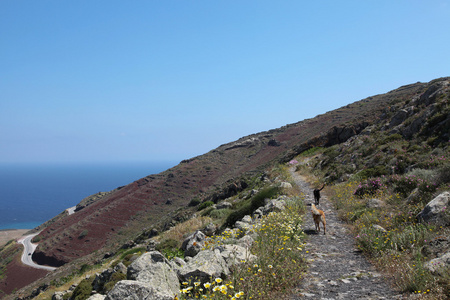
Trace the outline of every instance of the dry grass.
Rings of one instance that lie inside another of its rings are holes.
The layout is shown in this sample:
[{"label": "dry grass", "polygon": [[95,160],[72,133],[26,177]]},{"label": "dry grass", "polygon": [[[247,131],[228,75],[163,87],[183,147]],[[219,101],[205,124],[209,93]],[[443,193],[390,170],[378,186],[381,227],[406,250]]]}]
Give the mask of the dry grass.
[{"label": "dry grass", "polygon": [[213,222],[212,218],[204,216],[200,216],[188,220],[182,223],[176,225],[167,231],[154,238],[160,241],[169,239],[174,240],[181,242],[190,234],[196,231],[204,228],[209,223]]}]

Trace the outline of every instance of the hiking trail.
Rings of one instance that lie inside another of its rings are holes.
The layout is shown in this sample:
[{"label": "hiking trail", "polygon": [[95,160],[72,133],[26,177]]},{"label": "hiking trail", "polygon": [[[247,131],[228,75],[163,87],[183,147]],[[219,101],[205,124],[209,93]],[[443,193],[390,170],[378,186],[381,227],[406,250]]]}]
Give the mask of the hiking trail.
[{"label": "hiking trail", "polygon": [[293,180],[305,196],[306,213],[303,217],[304,223],[303,228],[308,237],[305,247],[305,256],[308,263],[308,270],[301,285],[296,288],[295,293],[287,299],[293,300],[300,299],[372,299],[402,299],[402,295],[392,289],[387,282],[387,278],[383,277],[367,260],[356,247],[354,239],[344,225],[338,218],[335,209],[322,192],[320,203],[317,207],[325,212],[328,233],[324,236],[322,224],[320,234],[316,233],[310,210],[310,204],[314,203],[313,188],[296,172],[295,167],[290,169]]}]

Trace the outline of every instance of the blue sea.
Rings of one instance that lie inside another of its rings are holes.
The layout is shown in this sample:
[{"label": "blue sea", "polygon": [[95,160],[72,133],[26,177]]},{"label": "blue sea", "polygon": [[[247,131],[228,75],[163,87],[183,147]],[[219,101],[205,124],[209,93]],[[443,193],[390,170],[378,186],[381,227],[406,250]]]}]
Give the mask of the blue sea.
[{"label": "blue sea", "polygon": [[131,163],[51,164],[0,164],[0,229],[32,229],[50,219],[68,208],[75,206],[84,198],[96,193],[109,191],[128,184],[145,176],[162,172],[176,165],[176,162],[154,162],[136,163]]}]

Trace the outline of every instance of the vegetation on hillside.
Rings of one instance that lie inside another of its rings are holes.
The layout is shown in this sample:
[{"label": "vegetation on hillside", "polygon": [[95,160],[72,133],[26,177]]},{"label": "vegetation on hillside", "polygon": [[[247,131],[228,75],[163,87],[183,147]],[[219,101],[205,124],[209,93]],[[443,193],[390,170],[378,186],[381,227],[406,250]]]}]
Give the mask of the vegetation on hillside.
[{"label": "vegetation on hillside", "polygon": [[[326,192],[334,203],[341,218],[351,225],[359,248],[381,269],[394,275],[396,286],[403,291],[437,299],[450,292],[448,272],[438,276],[430,274],[423,266],[428,257],[425,251],[438,236],[449,236],[449,229],[418,223],[415,217],[428,201],[441,192],[450,190],[449,135],[450,129],[448,79],[440,79],[429,83],[419,83],[403,87],[388,93],[371,97],[314,118],[263,133],[253,135],[222,146],[204,155],[184,161],[178,166],[161,174],[140,179],[127,188],[146,204],[151,203],[152,207],[133,206],[139,212],[130,217],[124,226],[113,229],[107,245],[60,268],[57,275],[50,274],[46,279],[50,284],[41,299],[45,299],[56,290],[66,290],[72,285],[84,281],[76,295],[87,295],[95,272],[122,263],[128,265],[146,250],[137,246],[131,249],[123,243],[132,240],[131,246],[145,242],[150,236],[159,242],[158,249],[168,257],[183,256],[180,246],[185,236],[210,223],[224,230],[214,238],[215,242],[226,242],[234,237],[227,235],[225,228],[251,212],[266,199],[287,192],[270,183],[290,180],[282,166],[272,167],[278,162],[286,162],[295,157],[301,164],[298,170],[327,185]],[[186,294],[210,297],[216,295],[238,297],[262,299],[275,298],[299,282],[305,266],[301,256],[303,237],[298,228],[303,207],[296,193],[288,195],[290,208],[286,213],[274,214],[263,219],[263,227],[254,228],[260,235],[252,250],[260,260],[235,271],[228,282],[210,282],[210,286],[201,288],[196,282],[187,283],[180,287]],[[61,229],[61,233],[45,241],[50,249],[52,239],[66,243],[69,235],[77,243],[86,237],[93,237],[97,229],[90,221],[97,222],[99,212],[104,213],[111,219],[111,211],[120,214],[120,208],[105,206],[114,203],[106,197],[85,208],[85,213],[104,202],[104,206],[76,224],[76,230]],[[225,199],[231,203],[231,208],[216,210],[211,206]],[[367,205],[373,197],[381,201],[379,208]],[[119,277],[105,284],[109,290]],[[373,225],[381,226],[385,231],[376,229]],[[126,205],[134,202],[127,198]],[[125,193],[126,187],[119,191]]]},{"label": "vegetation on hillside", "polygon": [[[421,101],[414,108],[417,113],[412,114],[401,122],[399,131],[385,124],[399,111],[411,105],[410,101],[395,102],[396,108],[390,111],[383,122],[375,123],[364,133],[350,139],[344,143],[325,148],[312,148],[296,159],[302,162],[297,171],[309,174],[314,180],[328,183],[326,192],[330,197],[341,219],[350,224],[358,246],[378,267],[394,278],[395,287],[406,293],[419,294],[428,299],[445,299],[450,293],[450,271],[448,267],[441,270],[439,275],[433,274],[423,265],[440,249],[432,249],[440,238],[449,239],[450,227],[421,223],[416,217],[428,202],[441,193],[450,190],[450,180],[449,123],[450,97],[448,91],[436,96],[432,105],[436,108],[423,119],[419,119],[426,107]],[[418,121],[422,122],[413,135],[403,129]],[[446,215],[450,221],[450,209]]]}]

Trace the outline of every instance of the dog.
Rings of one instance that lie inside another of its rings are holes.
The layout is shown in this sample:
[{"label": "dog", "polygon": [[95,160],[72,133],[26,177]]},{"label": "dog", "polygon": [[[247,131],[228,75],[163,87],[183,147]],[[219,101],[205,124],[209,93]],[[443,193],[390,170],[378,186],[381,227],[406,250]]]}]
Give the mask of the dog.
[{"label": "dog", "polygon": [[313,203],[311,206],[311,210],[312,216],[314,220],[315,224],[315,228],[318,233],[320,233],[320,223],[322,223],[324,228],[324,236],[326,233],[326,221],[324,212],[321,210],[316,208],[316,207]]},{"label": "dog", "polygon": [[314,189],[313,192],[314,197],[315,201],[315,205],[319,205],[319,201],[321,196],[320,195],[320,191],[325,187],[325,183],[320,189]]}]

